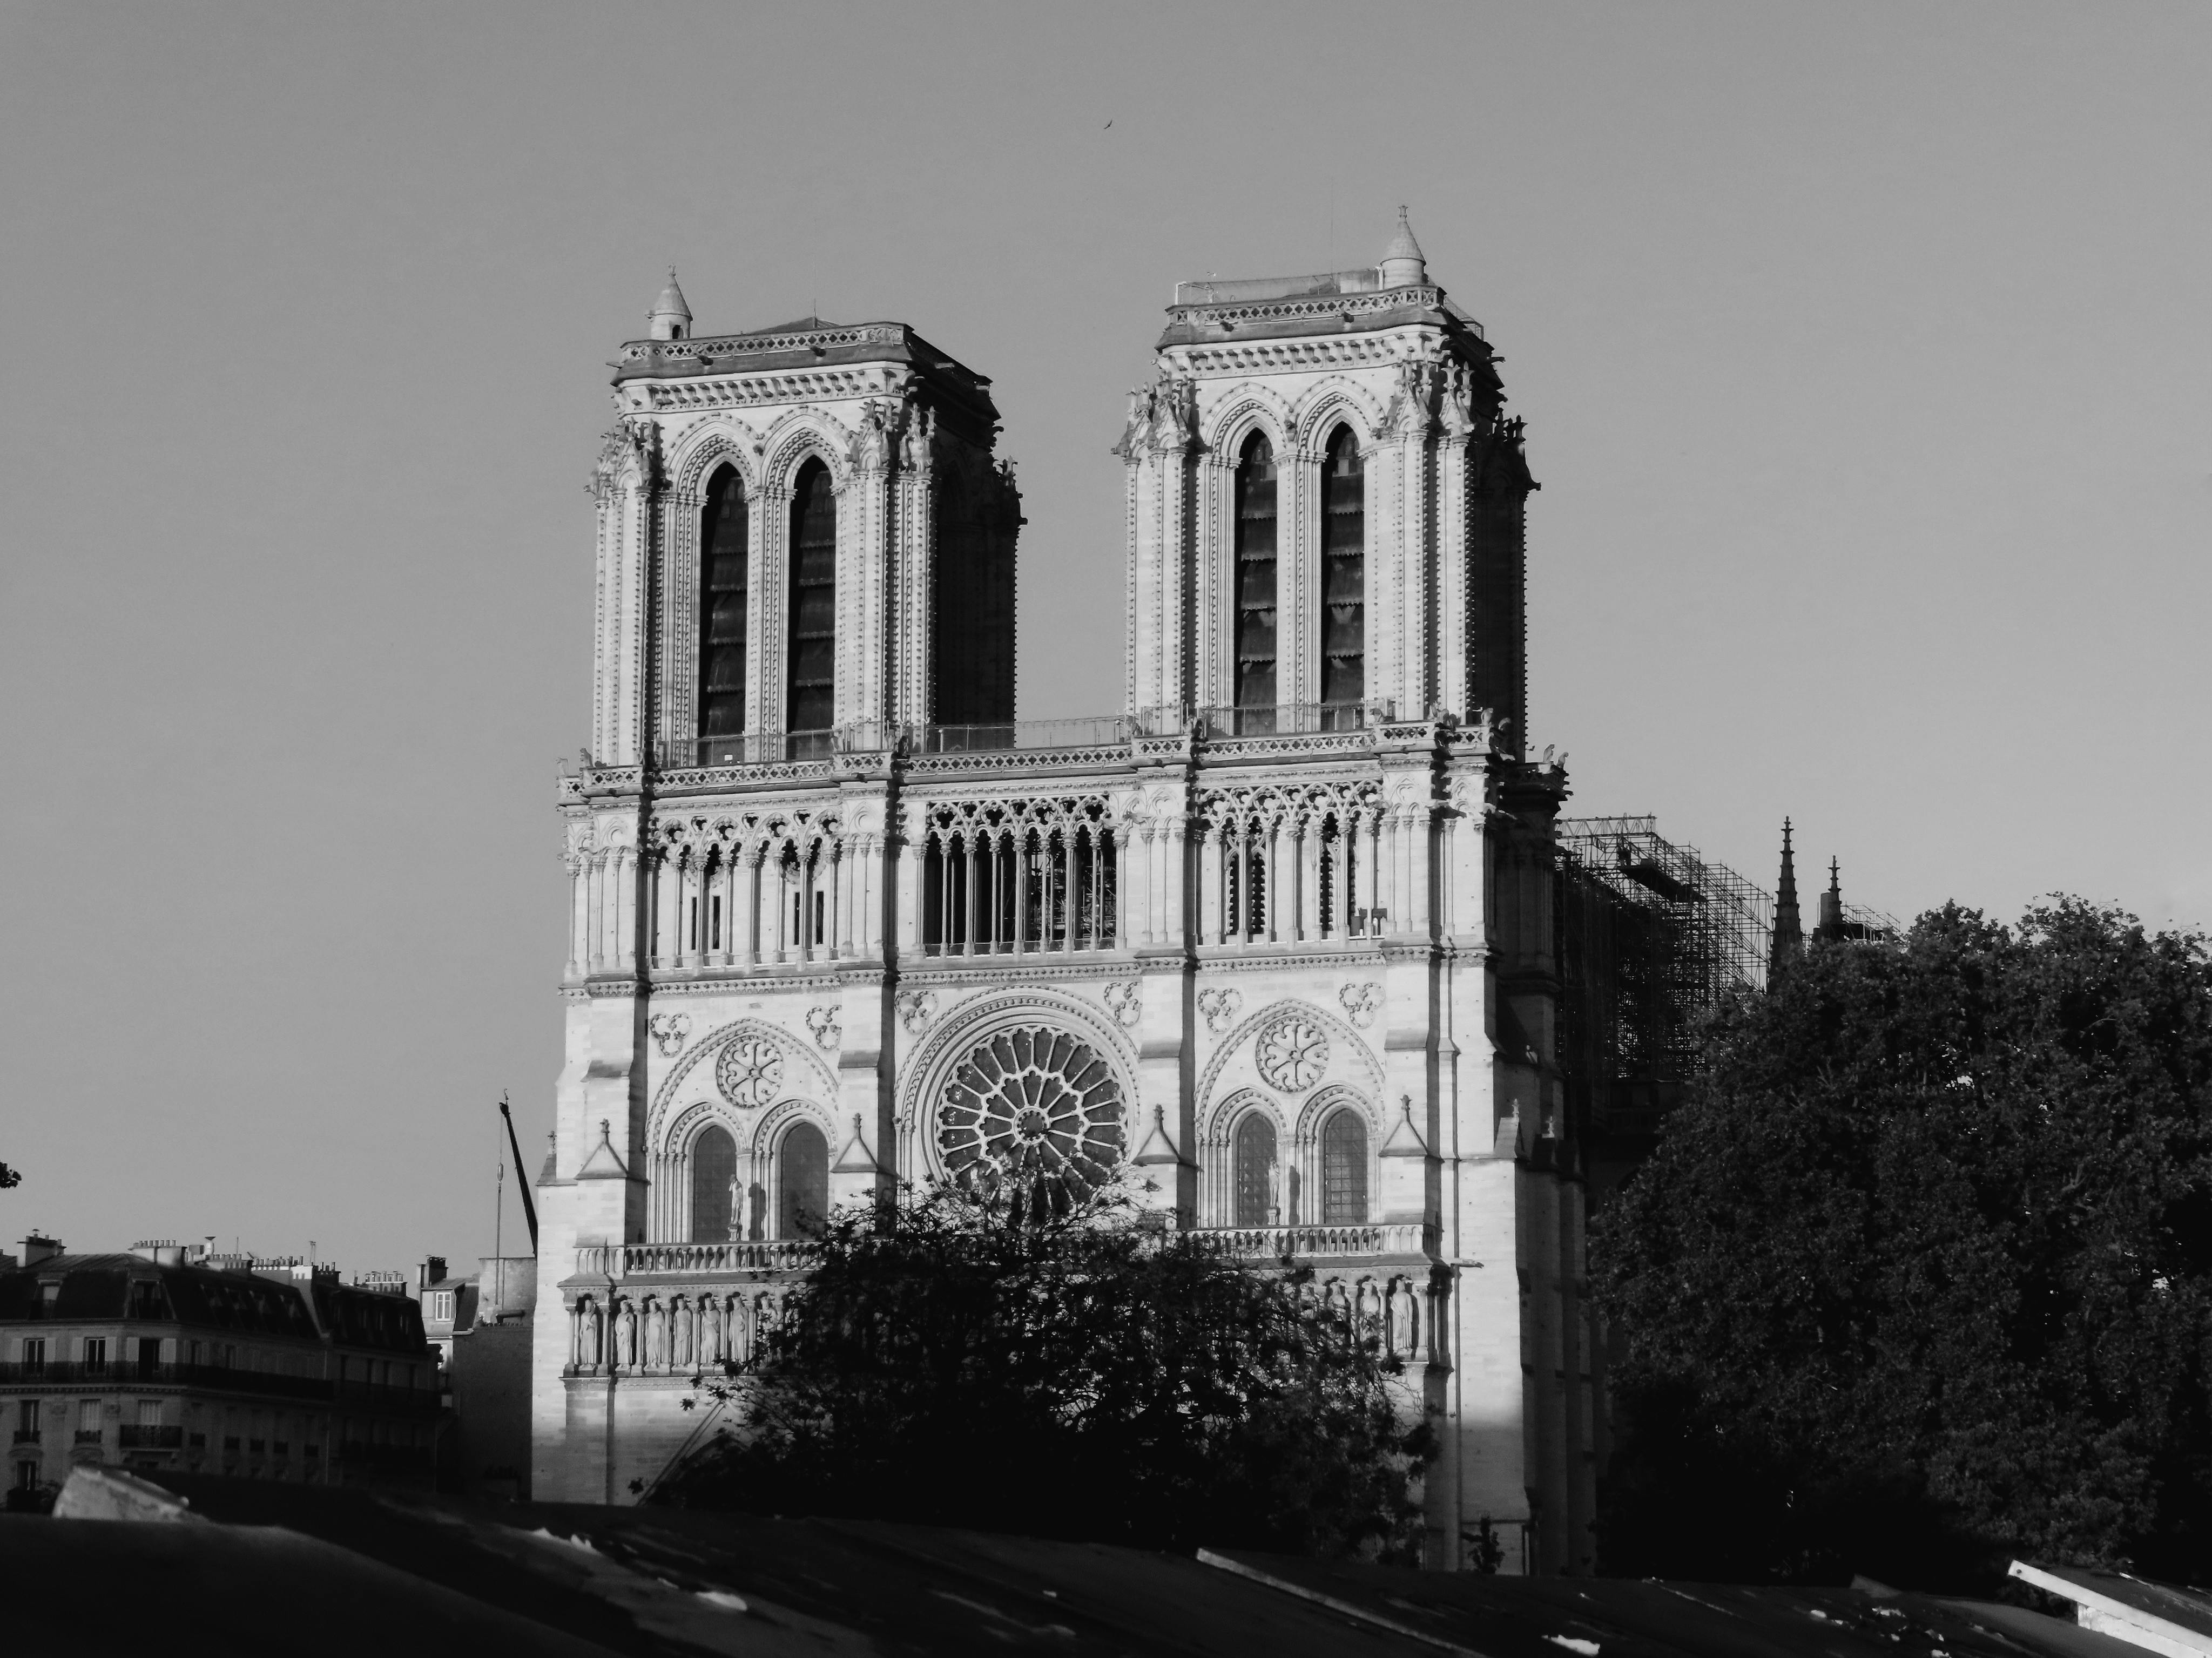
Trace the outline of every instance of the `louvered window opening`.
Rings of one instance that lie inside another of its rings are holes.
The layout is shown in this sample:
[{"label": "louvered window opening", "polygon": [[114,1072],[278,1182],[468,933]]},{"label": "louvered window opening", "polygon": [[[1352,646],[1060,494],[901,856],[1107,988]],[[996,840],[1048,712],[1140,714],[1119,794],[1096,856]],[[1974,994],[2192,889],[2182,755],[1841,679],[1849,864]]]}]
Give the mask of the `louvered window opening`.
[{"label": "louvered window opening", "polygon": [[1277,472],[1271,446],[1263,434],[1255,433],[1244,445],[1235,480],[1236,665],[1235,703],[1239,733],[1273,733],[1277,701]]},{"label": "louvered window opening", "polygon": [[1101,822],[1055,829],[971,825],[932,831],[923,859],[922,940],[925,955],[949,957],[1111,949],[1117,944],[1117,859],[1112,830]]},{"label": "louvered window opening", "polygon": [[1364,469],[1356,440],[1347,428],[1339,428],[1328,446],[1322,473],[1322,667],[1321,689],[1325,728],[1357,725],[1359,708],[1364,698],[1364,602],[1365,583]]},{"label": "louvered window opening", "polygon": [[1277,1136],[1273,1122],[1255,1110],[1242,1121],[1236,1131],[1232,1156],[1234,1189],[1235,1224],[1241,1227],[1269,1227],[1277,1224],[1276,1198]]},{"label": "louvered window opening", "polygon": [[1340,1109],[1328,1120],[1322,1134],[1322,1221],[1326,1226],[1364,1224],[1368,1218],[1368,1137],[1364,1121],[1351,1109]]},{"label": "louvered window opening", "polygon": [[702,764],[708,761],[712,738],[739,735],[745,731],[746,620],[749,575],[749,521],[742,483],[733,469],[723,468],[712,481],[702,513],[700,547],[698,736]]},{"label": "louvered window opening", "polygon": [[828,469],[819,459],[811,459],[799,472],[792,508],[789,638],[785,727],[791,758],[813,757],[830,753],[835,712],[836,589],[836,507]]}]

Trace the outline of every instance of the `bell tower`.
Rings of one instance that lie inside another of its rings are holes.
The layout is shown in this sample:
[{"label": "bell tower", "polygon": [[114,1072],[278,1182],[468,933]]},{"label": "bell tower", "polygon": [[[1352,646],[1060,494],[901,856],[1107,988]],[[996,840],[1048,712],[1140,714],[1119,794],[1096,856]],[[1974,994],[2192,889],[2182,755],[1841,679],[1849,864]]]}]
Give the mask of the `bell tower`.
[{"label": "bell tower", "polygon": [[592,753],[604,763],[666,765],[823,754],[862,728],[1013,718],[1015,542],[1022,515],[1012,469],[993,453],[1000,425],[986,380],[897,322],[842,325],[811,318],[747,333],[699,336],[673,271],[648,318],[650,337],[623,345],[613,367],[618,422],[607,436],[591,484],[598,505],[597,664]]},{"label": "bell tower", "polygon": [[1525,741],[1524,505],[1533,483],[1523,459],[1521,422],[1504,415],[1503,386],[1481,326],[1434,283],[1401,208],[1396,233],[1376,265],[1316,275],[1178,283],[1149,386],[1133,391],[1118,452],[1126,463],[1128,533],[1127,685],[1129,713],[1143,722],[1179,709],[1246,732],[1335,729],[1381,719],[1477,718],[1484,709],[1510,748]]}]

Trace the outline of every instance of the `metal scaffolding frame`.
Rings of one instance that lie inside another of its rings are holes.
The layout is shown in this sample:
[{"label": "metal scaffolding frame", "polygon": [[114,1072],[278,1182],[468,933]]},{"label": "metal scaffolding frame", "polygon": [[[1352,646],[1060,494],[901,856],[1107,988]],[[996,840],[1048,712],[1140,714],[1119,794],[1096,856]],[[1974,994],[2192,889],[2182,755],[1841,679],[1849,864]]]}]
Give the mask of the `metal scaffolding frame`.
[{"label": "metal scaffolding frame", "polygon": [[1768,893],[1726,866],[1661,837],[1650,816],[1559,820],[1554,918],[1563,993],[1559,1057],[1572,1109],[1597,1131],[1649,1133],[1674,1100],[1694,1065],[1697,1020],[1730,996],[1764,988],[1771,938],[1774,902]]}]

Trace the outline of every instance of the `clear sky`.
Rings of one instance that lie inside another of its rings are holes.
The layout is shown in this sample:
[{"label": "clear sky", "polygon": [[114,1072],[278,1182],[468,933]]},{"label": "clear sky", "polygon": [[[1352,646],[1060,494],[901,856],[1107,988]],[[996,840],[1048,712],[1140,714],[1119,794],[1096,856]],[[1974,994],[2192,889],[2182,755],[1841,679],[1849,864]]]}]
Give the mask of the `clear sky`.
[{"label": "clear sky", "polygon": [[1120,423],[1177,277],[1291,273],[1373,261],[1406,202],[1435,277],[1486,325],[1530,439],[1531,737],[1568,750],[1579,811],[1638,811],[1770,887],[1785,811],[1808,863],[1841,856],[1847,896],[1905,916],[1951,897],[2009,916],[2053,889],[2124,904],[2151,921],[2212,922],[2212,9],[2203,5],[1038,6],[97,5],[0,8],[0,722],[13,793],[0,822],[0,1156],[27,1175],[0,1202],[0,1236],[40,1224],[87,1248],[163,1236],[336,1256],[349,1271],[490,1251],[497,1096],[511,1090],[534,1165],[559,1062],[563,904],[552,763],[587,738],[592,459],[610,416],[605,364],[677,263],[702,332],[790,319],[902,319],[993,378],[1025,495],[1018,702],[1025,718],[1119,708]]}]

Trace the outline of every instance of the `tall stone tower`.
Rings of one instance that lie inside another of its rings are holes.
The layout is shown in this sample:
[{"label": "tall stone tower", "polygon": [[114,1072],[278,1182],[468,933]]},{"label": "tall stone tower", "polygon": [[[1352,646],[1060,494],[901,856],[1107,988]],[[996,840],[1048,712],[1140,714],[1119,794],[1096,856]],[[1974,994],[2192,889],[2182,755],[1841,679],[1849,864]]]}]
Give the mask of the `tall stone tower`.
[{"label": "tall stone tower", "polygon": [[896,323],[701,336],[674,282],[616,368],[619,419],[597,472],[599,611],[594,749],[560,786],[572,891],[556,1151],[542,1181],[532,1471],[538,1497],[618,1501],[679,1455],[697,1420],[680,1407],[696,1370],[744,1353],[809,1257],[811,1233],[833,1204],[890,1202],[904,1181],[1131,1183],[1166,1226],[1207,1232],[1224,1250],[1310,1264],[1327,1305],[1401,1361],[1407,1407],[1432,1415],[1443,1448],[1425,1482],[1430,1560],[1453,1567],[1487,1515],[1515,1571],[1588,1569],[1596,1376],[1581,1286],[1581,1164],[1557,1064],[1553,830],[1564,769],[1524,756],[1522,509],[1531,484],[1482,331],[1433,283],[1404,219],[1382,261],[1353,272],[1179,287],[1149,386],[1133,394],[1118,448],[1128,487],[1128,677],[1121,713],[1030,725],[1011,718],[1013,484],[995,460],[987,383]]}]

